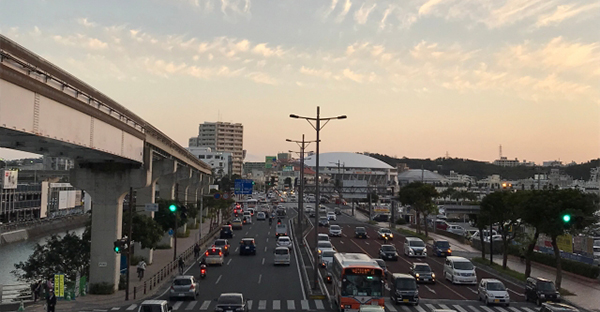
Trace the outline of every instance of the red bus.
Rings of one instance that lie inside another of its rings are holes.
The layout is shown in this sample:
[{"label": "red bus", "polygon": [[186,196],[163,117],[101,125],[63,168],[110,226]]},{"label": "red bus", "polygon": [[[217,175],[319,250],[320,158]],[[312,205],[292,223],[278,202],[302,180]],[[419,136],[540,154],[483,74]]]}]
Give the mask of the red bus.
[{"label": "red bus", "polygon": [[362,253],[335,253],[331,270],[332,270],[333,288],[334,297],[339,311],[344,312],[358,311],[361,305],[375,305],[384,306],[384,272],[374,259],[367,255]]}]

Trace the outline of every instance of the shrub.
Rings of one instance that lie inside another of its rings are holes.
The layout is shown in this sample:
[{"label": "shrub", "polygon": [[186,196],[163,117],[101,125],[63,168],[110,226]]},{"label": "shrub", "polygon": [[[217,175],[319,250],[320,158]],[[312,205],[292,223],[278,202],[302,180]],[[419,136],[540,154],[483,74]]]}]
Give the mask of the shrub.
[{"label": "shrub", "polygon": [[89,289],[89,293],[92,294],[106,295],[115,293],[114,292],[114,284],[104,282],[100,283],[90,284]]},{"label": "shrub", "polygon": [[171,246],[168,244],[161,244],[157,245],[155,249],[159,250],[160,249],[171,249]]},{"label": "shrub", "polygon": [[[586,277],[596,279],[600,274],[600,267],[591,265],[581,262],[571,260],[562,258],[561,260],[561,264],[563,271],[569,272]],[[539,252],[533,252],[531,256],[531,261],[553,267],[556,267],[556,257],[552,254],[547,254]],[[515,256],[521,256],[521,248],[517,245],[509,245],[508,253]]]},{"label": "shrub", "polygon": [[119,280],[118,286],[118,290],[124,290],[126,287],[126,280],[127,278],[125,274],[121,274]]},{"label": "shrub", "polygon": [[190,233],[190,229],[186,228],[186,229],[185,233],[179,233],[178,231],[177,236],[179,238],[185,238],[189,237]]},{"label": "shrub", "polygon": [[401,218],[397,219],[395,223],[399,225],[403,225],[407,224],[406,220],[404,218]]}]

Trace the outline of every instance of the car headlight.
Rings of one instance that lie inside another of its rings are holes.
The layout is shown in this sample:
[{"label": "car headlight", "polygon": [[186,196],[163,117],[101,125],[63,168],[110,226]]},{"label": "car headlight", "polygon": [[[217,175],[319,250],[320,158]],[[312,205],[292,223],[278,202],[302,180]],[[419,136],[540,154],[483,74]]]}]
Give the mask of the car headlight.
[{"label": "car headlight", "polygon": [[418,278],[420,275],[419,273],[416,273],[415,276],[416,277]]},{"label": "car headlight", "polygon": [[540,294],[539,295],[540,298],[545,298],[545,294],[542,293]]},{"label": "car headlight", "polygon": [[453,272],[454,277],[455,276],[459,276],[461,274],[459,273],[455,271],[456,272]]},{"label": "car headlight", "polygon": [[510,298],[510,297],[509,293],[506,293],[505,296],[505,298]]},{"label": "car headlight", "polygon": [[414,252],[414,251],[411,247],[409,250],[409,254],[413,254]]},{"label": "car headlight", "polygon": [[431,274],[432,278],[435,278],[435,273],[433,273]]},{"label": "car headlight", "polygon": [[558,292],[556,295],[557,298],[560,298],[560,294]]},{"label": "car headlight", "polygon": [[389,237],[393,238],[393,234],[389,234]]}]

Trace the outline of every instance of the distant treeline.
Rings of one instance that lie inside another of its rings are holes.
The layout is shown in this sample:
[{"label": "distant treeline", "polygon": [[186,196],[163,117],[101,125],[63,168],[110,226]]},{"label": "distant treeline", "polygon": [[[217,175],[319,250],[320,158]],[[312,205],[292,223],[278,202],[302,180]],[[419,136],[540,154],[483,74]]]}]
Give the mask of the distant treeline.
[{"label": "distant treeline", "polygon": [[[475,177],[478,179],[482,179],[494,174],[499,174],[503,179],[514,180],[531,178],[537,173],[549,173],[551,168],[538,166],[532,167],[527,166],[507,167],[502,167],[486,162],[457,158],[418,159],[402,158],[396,158],[386,155],[374,154],[369,155],[384,162],[394,167],[399,163],[404,163],[411,169],[424,169],[437,172],[444,175],[449,175],[450,171]],[[569,175],[574,179],[588,180],[590,177],[590,169],[596,167],[600,166],[600,158],[585,163],[564,167],[558,167],[562,173]]]}]

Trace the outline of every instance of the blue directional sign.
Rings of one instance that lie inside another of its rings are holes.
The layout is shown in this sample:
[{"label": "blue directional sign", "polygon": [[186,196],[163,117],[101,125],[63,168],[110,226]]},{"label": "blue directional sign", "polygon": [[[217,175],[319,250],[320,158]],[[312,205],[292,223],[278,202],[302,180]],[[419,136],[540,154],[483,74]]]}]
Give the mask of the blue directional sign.
[{"label": "blue directional sign", "polygon": [[253,186],[252,182],[254,182],[250,179],[236,179],[235,181],[234,194],[239,195],[249,195],[253,193]]}]

